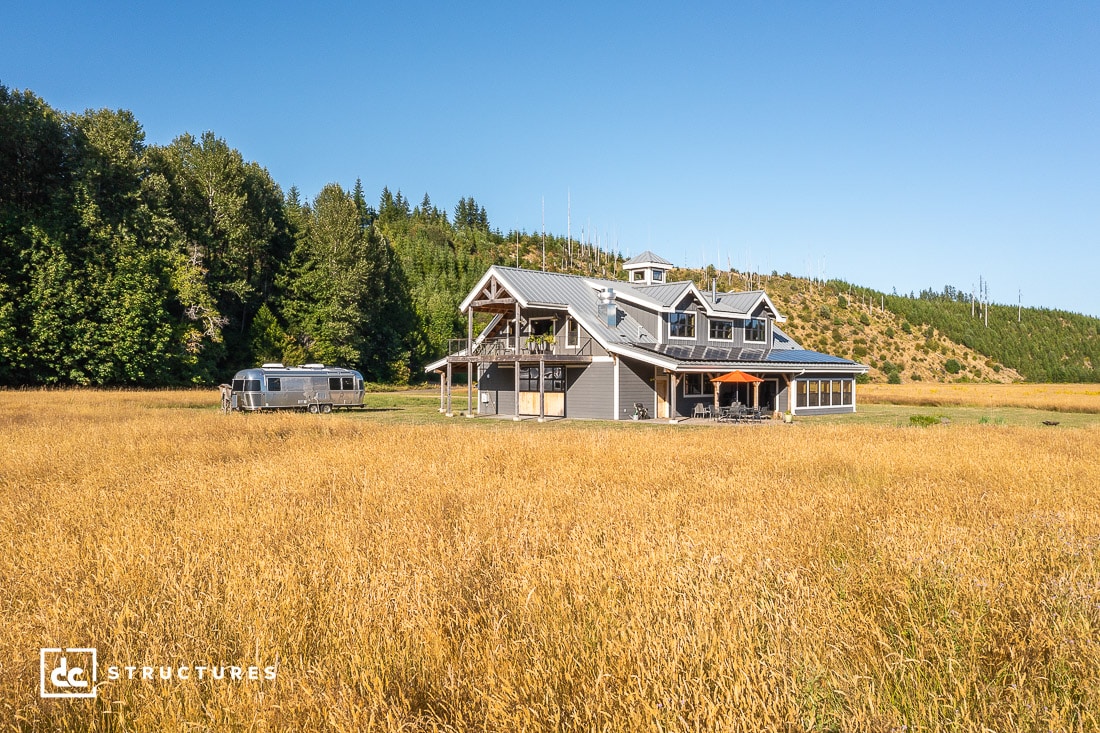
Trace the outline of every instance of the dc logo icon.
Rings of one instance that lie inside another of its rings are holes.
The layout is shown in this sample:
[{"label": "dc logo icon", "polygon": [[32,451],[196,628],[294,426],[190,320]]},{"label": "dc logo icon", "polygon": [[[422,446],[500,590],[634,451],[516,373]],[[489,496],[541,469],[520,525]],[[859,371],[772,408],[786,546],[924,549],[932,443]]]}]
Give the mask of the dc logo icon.
[{"label": "dc logo icon", "polygon": [[97,652],[95,648],[41,648],[40,653],[40,696],[44,698],[95,698],[97,694]]}]

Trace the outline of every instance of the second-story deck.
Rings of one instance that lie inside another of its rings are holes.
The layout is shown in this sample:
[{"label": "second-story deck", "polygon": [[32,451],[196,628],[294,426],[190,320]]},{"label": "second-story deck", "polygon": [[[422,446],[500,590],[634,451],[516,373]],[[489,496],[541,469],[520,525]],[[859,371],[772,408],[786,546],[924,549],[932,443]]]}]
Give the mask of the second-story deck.
[{"label": "second-story deck", "polygon": [[593,338],[581,339],[576,346],[565,345],[560,341],[551,342],[535,339],[521,340],[517,347],[516,339],[509,337],[500,337],[475,340],[471,351],[468,339],[449,339],[447,361],[451,363],[486,363],[524,361],[544,361],[548,363],[577,364],[591,363],[593,359]]}]

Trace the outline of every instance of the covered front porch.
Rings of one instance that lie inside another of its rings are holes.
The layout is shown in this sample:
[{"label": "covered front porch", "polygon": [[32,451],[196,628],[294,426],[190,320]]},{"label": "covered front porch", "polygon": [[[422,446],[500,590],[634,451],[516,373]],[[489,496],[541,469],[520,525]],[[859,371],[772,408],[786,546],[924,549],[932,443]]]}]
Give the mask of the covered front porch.
[{"label": "covered front porch", "polygon": [[793,375],[781,373],[751,372],[727,368],[708,371],[689,371],[679,372],[667,369],[657,369],[654,379],[655,403],[655,418],[677,420],[687,417],[710,419],[737,420],[748,418],[757,420],[778,417],[784,413],[795,413],[796,407],[790,397],[793,393]]}]

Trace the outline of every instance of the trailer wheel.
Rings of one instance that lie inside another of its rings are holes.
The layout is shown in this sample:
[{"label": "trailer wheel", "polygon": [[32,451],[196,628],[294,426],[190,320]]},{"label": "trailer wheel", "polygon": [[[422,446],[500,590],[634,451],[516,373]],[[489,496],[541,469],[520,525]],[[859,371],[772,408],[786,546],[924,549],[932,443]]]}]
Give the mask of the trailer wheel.
[{"label": "trailer wheel", "polygon": [[322,413],[326,414],[330,414],[333,408],[331,404],[322,404],[321,409]]},{"label": "trailer wheel", "polygon": [[308,406],[308,412],[311,414],[318,414],[320,410],[320,405],[313,403]]}]

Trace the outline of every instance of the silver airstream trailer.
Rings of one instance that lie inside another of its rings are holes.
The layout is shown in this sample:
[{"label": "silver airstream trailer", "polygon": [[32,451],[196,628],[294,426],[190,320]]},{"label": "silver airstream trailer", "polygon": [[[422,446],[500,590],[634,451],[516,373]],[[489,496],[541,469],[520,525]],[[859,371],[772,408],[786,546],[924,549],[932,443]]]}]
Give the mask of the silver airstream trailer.
[{"label": "silver airstream trailer", "polygon": [[229,389],[223,389],[223,409],[251,411],[286,409],[307,410],[312,413],[328,413],[335,409],[363,408],[364,404],[364,387],[362,374],[354,370],[317,364],[309,364],[293,367],[269,363],[257,368],[241,370],[235,374]]}]

